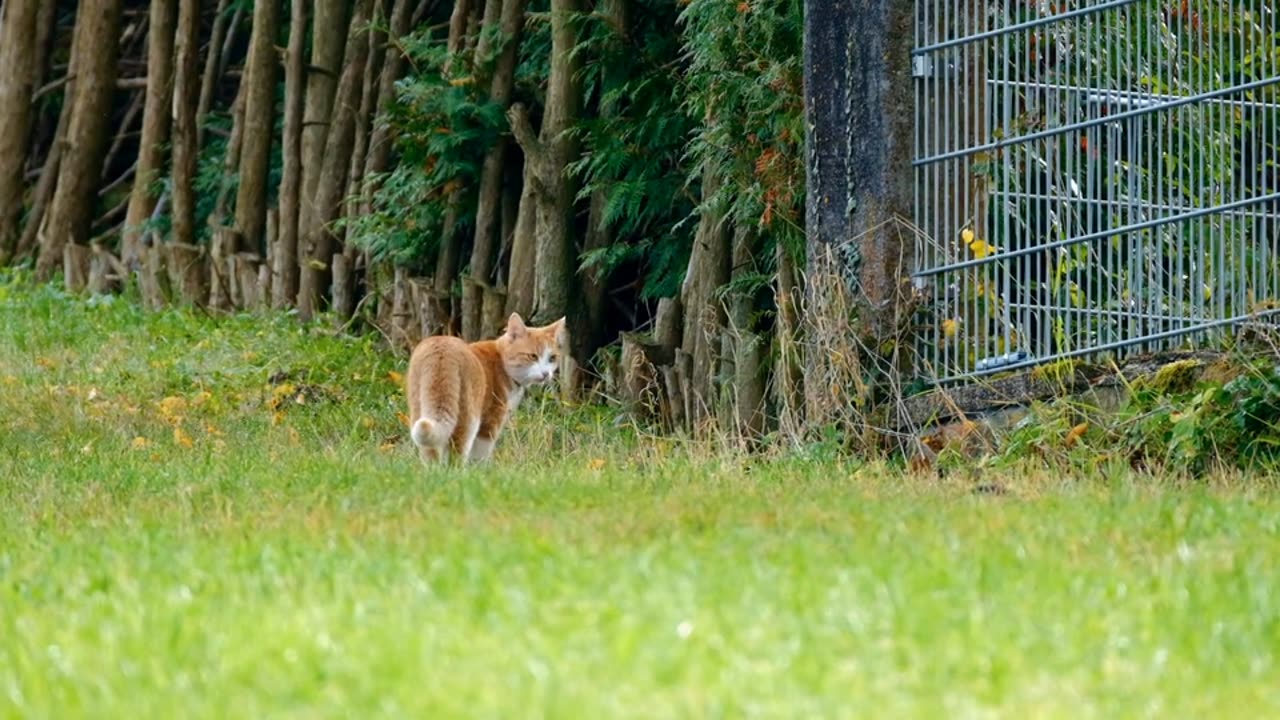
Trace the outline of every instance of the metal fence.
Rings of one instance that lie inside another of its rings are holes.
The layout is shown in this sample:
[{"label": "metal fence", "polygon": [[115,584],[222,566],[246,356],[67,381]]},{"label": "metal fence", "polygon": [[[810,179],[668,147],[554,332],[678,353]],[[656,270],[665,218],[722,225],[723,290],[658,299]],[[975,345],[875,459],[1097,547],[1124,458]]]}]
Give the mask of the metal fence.
[{"label": "metal fence", "polygon": [[916,223],[921,230],[915,253],[915,282],[931,298],[917,349],[923,375],[942,382],[1074,356],[1143,352],[1217,342],[1244,321],[1280,310],[1280,35],[1276,3],[1203,0],[1017,1],[917,0],[915,49],[912,59],[918,113],[915,134]]}]

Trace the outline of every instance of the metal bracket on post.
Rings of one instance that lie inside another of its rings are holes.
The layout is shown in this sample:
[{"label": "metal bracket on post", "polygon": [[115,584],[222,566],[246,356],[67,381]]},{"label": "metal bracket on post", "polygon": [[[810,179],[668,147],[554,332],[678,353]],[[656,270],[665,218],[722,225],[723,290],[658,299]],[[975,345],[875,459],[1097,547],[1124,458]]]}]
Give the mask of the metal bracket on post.
[{"label": "metal bracket on post", "polygon": [[925,78],[933,76],[933,62],[931,57],[927,55],[913,55],[911,73],[913,78]]}]

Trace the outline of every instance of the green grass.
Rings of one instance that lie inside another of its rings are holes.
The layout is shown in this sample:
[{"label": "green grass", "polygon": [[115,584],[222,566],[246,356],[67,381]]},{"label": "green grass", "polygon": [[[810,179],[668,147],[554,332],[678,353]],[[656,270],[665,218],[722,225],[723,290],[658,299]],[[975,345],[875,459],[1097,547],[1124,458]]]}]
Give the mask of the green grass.
[{"label": "green grass", "polygon": [[180,311],[146,315],[128,302],[86,302],[0,280],[0,716],[32,718],[415,717],[695,718],[714,717],[1275,717],[1280,711],[1280,503],[1267,478],[1219,478],[1192,485],[1122,474],[1073,478],[1035,468],[1002,476],[1008,496],[974,496],[965,481],[905,477],[881,465],[860,465],[814,452],[753,460],[614,428],[609,412],[563,408],[546,397],[529,400],[489,468],[426,471],[416,460],[401,430],[397,359],[369,340],[344,338],[282,318],[203,318]]}]

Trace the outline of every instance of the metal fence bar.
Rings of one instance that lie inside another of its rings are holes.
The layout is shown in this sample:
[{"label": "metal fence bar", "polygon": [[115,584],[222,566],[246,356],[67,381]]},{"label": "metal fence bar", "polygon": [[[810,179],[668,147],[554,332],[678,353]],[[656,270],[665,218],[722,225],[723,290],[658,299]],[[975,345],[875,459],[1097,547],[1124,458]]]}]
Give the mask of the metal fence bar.
[{"label": "metal fence bar", "polygon": [[1218,215],[1231,210],[1271,201],[1280,201],[1280,191],[1263,196],[1235,201],[1176,215],[1156,218],[1115,228],[1067,239],[990,255],[986,257],[939,266],[921,269],[911,275],[916,279],[996,263],[1013,258],[1064,248],[1108,237],[1124,235],[1139,231],[1209,216]]},{"label": "metal fence bar", "polygon": [[989,370],[976,370],[943,377],[934,381],[937,385],[943,385],[994,373],[1028,368],[1060,360],[1069,359],[1123,349],[1135,343],[1149,342],[1180,337],[1234,325],[1241,325],[1251,321],[1258,322],[1264,318],[1280,315],[1280,309],[1273,309],[1258,313],[1214,320],[1183,328],[1175,329],[1142,337],[1122,340],[1061,353],[1049,357],[1039,358],[1031,358],[993,367]]},{"label": "metal fence bar", "polygon": [[1198,104],[1202,101],[1257,89],[1279,83],[1280,77],[1272,77],[1236,85],[1191,96],[1187,96],[1175,101],[1154,104],[1093,119],[1008,138],[913,160],[914,167],[990,151],[1014,145],[1050,138],[1100,125],[1109,124],[1132,118],[1161,112],[1188,105]]},{"label": "metal fence bar", "polygon": [[958,46],[976,43],[985,40],[997,38],[1008,34],[1012,34],[1079,17],[1132,4],[1138,0],[1112,0],[1105,2],[1069,11],[1045,16],[1013,25],[960,37],[915,48],[912,54],[916,56],[927,55]]}]

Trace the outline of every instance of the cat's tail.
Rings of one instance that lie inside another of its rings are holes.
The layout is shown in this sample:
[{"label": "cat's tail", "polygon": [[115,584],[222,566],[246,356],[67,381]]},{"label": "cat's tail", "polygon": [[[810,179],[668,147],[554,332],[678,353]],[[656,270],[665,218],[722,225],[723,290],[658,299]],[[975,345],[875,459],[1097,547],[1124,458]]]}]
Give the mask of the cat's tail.
[{"label": "cat's tail", "polygon": [[417,446],[427,448],[439,448],[446,444],[454,429],[455,422],[446,422],[442,420],[433,420],[424,416],[415,421],[411,428],[411,439]]}]

